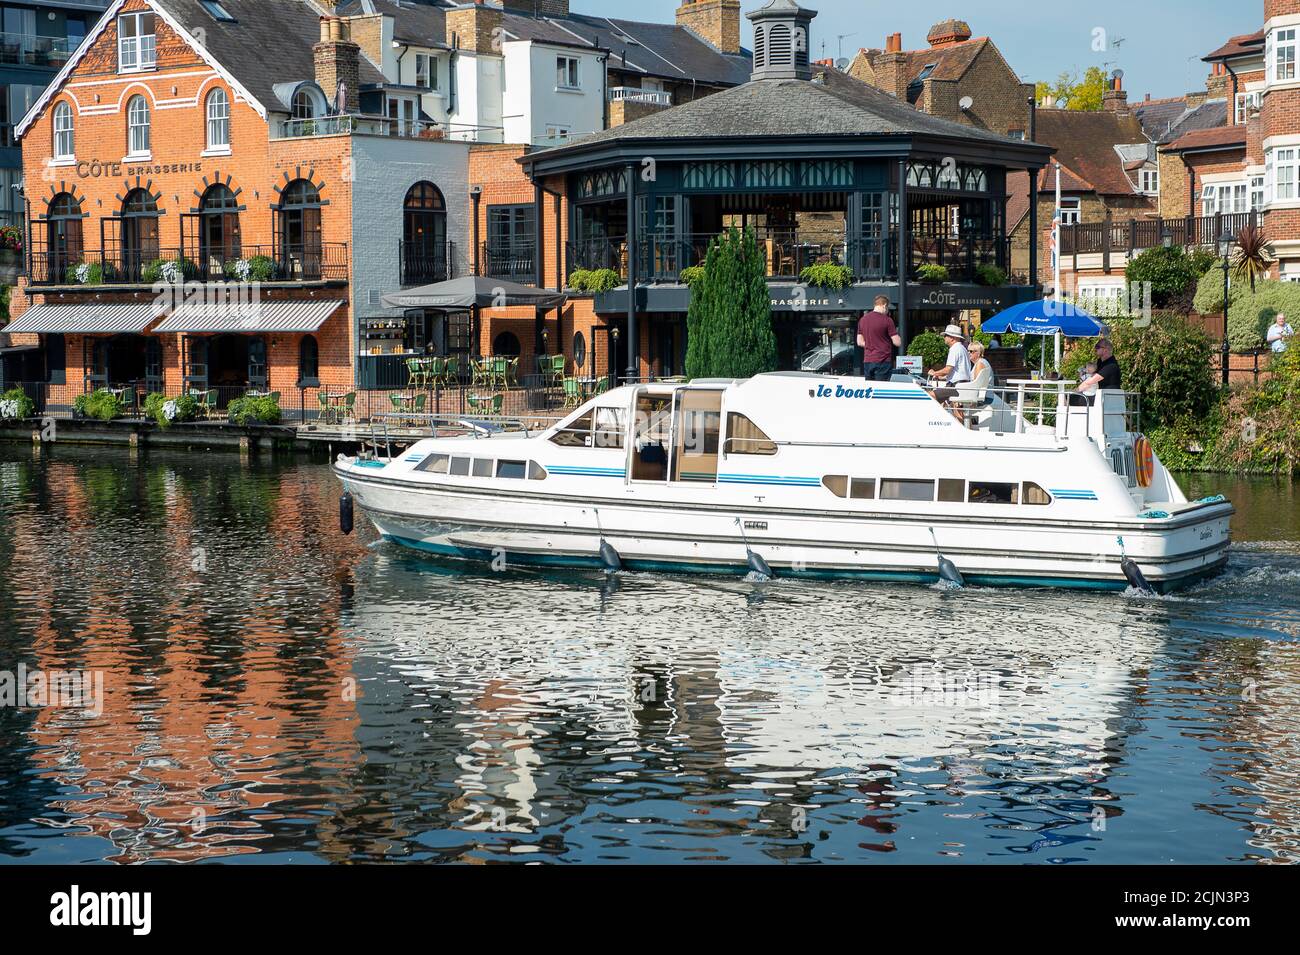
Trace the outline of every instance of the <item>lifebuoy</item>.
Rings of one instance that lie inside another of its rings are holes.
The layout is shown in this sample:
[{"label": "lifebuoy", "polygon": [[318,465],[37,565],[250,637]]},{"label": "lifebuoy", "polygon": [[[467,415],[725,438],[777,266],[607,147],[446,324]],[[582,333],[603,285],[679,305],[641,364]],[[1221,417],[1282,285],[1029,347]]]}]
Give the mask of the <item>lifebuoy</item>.
[{"label": "lifebuoy", "polygon": [[1150,441],[1143,435],[1139,435],[1134,444],[1134,454],[1136,465],[1138,484],[1144,488],[1151,486],[1155,473],[1155,459]]}]

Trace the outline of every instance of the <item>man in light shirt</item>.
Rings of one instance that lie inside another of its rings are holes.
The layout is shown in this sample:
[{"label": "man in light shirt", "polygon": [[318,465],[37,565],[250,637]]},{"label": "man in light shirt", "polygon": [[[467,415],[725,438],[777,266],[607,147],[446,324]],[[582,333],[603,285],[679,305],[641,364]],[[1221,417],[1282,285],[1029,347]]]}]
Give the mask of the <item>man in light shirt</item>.
[{"label": "man in light shirt", "polygon": [[1279,354],[1287,350],[1288,344],[1287,340],[1294,335],[1293,327],[1288,323],[1284,313],[1279,312],[1275,318],[1275,322],[1268,328],[1267,340],[1273,352]]},{"label": "man in light shirt", "polygon": [[972,369],[970,358],[964,343],[965,339],[964,334],[957,324],[949,324],[943,334],[944,340],[950,346],[945,365],[930,372],[929,377],[936,382],[947,382],[948,388],[936,388],[934,395],[942,402],[958,395],[957,385],[971,381]]}]

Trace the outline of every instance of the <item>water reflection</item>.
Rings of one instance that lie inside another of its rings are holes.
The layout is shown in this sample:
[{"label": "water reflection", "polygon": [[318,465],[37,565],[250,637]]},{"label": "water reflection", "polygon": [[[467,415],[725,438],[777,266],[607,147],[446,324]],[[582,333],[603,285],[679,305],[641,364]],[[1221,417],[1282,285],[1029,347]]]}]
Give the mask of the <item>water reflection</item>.
[{"label": "water reflection", "polygon": [[[104,712],[0,709],[0,859],[42,861],[242,860],[925,861],[1080,862],[1296,860],[1300,819],[1296,795],[1300,546],[1269,534],[1234,552],[1229,575],[1170,600],[974,588],[958,593],[910,587],[573,573],[507,573],[433,562],[335,530],[337,490],[320,464],[242,465],[235,458],[0,450],[0,668],[87,668],[105,672]],[[1260,487],[1260,514],[1238,487],[1245,525],[1286,529],[1275,498],[1290,489]]]}]

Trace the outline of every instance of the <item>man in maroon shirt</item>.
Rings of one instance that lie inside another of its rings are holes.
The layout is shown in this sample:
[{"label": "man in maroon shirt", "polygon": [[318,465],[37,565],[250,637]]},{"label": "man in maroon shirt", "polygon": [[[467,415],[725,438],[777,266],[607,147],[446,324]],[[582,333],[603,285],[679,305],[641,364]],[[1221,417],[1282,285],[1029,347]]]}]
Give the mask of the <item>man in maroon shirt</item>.
[{"label": "man in maroon shirt", "polygon": [[890,302],[888,296],[880,295],[875,298],[873,310],[864,314],[858,324],[857,345],[863,349],[864,374],[867,381],[889,381],[894,371],[893,347],[902,348],[902,341],[894,322],[888,313]]}]

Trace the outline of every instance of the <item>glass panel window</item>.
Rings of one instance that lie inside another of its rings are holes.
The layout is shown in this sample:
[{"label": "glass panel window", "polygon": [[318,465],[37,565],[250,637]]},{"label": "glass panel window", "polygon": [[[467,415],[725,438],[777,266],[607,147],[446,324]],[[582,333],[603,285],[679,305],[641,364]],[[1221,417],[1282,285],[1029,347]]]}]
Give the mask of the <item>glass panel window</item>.
[{"label": "glass panel window", "polygon": [[822,482],[827,489],[838,497],[843,498],[848,497],[849,487],[849,478],[845,475],[829,475],[823,477]]},{"label": "glass panel window", "polygon": [[528,476],[529,480],[540,481],[547,479],[548,473],[542,465],[534,461],[529,461],[528,466]]},{"label": "glass panel window", "polygon": [[54,150],[56,159],[69,159],[74,157],[75,149],[73,110],[70,104],[62,102],[55,107],[53,119],[54,123]]},{"label": "glass panel window", "polygon": [[881,479],[880,499],[889,500],[912,501],[933,501],[935,497],[935,481],[931,480],[903,479]]},{"label": "glass panel window", "polygon": [[1295,28],[1275,30],[1273,42],[1272,72],[1274,81],[1287,81],[1296,79],[1296,60],[1297,36]]},{"label": "glass panel window", "polygon": [[472,459],[467,457],[455,457],[451,459],[450,474],[454,476],[469,476],[470,472]]},{"label": "glass panel window", "polygon": [[631,480],[667,481],[673,400],[669,395],[643,394],[637,396],[635,416],[635,435],[632,453]]},{"label": "glass panel window", "polygon": [[1019,485],[1012,483],[980,482],[970,482],[969,503],[988,504],[1017,504],[1019,500]]},{"label": "glass panel window", "polygon": [[527,461],[514,461],[502,460],[497,462],[497,471],[496,476],[500,478],[516,480],[524,480],[527,476]]},{"label": "glass panel window", "polygon": [[449,470],[450,456],[443,454],[431,454],[421,464],[416,467],[416,471],[438,474],[447,474]]},{"label": "glass panel window", "polygon": [[1297,157],[1300,152],[1294,147],[1271,149],[1271,162],[1273,169],[1274,199],[1280,201],[1289,201],[1297,198]]},{"label": "glass panel window", "polygon": [[206,109],[207,119],[207,145],[209,149],[229,148],[230,142],[230,117],[229,98],[224,89],[218,88],[211,91],[208,96]]},{"label": "glass panel window", "polygon": [[474,458],[472,468],[472,476],[488,478],[493,477],[494,463],[493,459],[486,459]]},{"label": "glass panel window", "polygon": [[940,479],[939,484],[939,493],[938,498],[940,502],[961,503],[966,501],[966,481],[958,479]]},{"label": "glass panel window", "polygon": [[593,430],[593,447],[609,449],[622,449],[624,445],[624,423],[625,415],[623,409],[611,407],[599,407],[594,410],[595,422]]},{"label": "glass panel window", "polygon": [[438,86],[437,58],[427,54],[416,54],[416,76],[415,85],[430,90],[437,90]]},{"label": "glass panel window", "polygon": [[156,46],[154,14],[149,12],[126,14],[118,18],[118,58],[119,72],[136,71],[155,68],[156,63]]},{"label": "glass panel window", "polygon": [[1216,214],[1217,206],[1217,186],[1213,184],[1207,184],[1202,189],[1202,215],[1207,216],[1211,216]]},{"label": "glass panel window", "polygon": [[562,447],[590,447],[592,440],[592,412],[588,412],[569,422],[561,425],[557,431],[551,438],[551,442]]},{"label": "glass panel window", "polygon": [[1021,499],[1024,504],[1039,506],[1051,504],[1051,498],[1047,491],[1035,482],[1024,482],[1022,495]]},{"label": "glass panel window", "polygon": [[130,155],[145,155],[149,153],[151,146],[150,123],[150,113],[148,103],[144,96],[137,95],[131,98],[128,105],[128,147]]},{"label": "glass panel window", "polygon": [[1150,194],[1157,194],[1159,190],[1159,178],[1157,169],[1142,169],[1140,175],[1141,190],[1145,193]]},{"label": "glass panel window", "polygon": [[851,482],[850,491],[850,497],[854,499],[865,500],[875,499],[876,495],[876,480],[873,478],[853,478]]},{"label": "glass panel window", "polygon": [[1078,225],[1081,220],[1081,200],[1077,197],[1063,197],[1061,201],[1061,225]]},{"label": "glass panel window", "polygon": [[1250,210],[1258,210],[1262,209],[1264,204],[1265,184],[1265,176],[1253,176],[1250,181]]},{"label": "glass panel window", "polygon": [[750,419],[745,415],[733,412],[727,415],[727,435],[724,453],[733,453],[755,455],[776,455],[778,446]]},{"label": "glass panel window", "polygon": [[576,90],[580,88],[580,61],[577,57],[563,56],[557,56],[556,65],[556,84],[558,89]]}]

